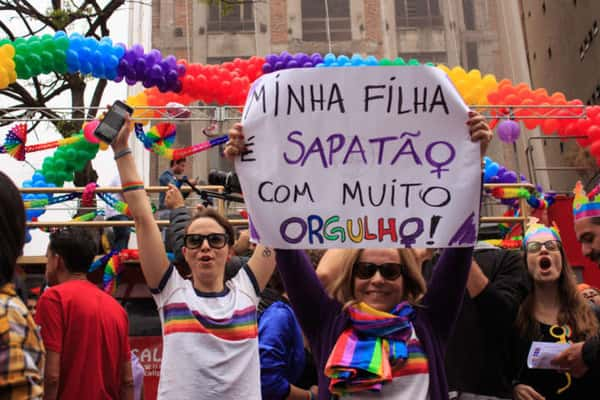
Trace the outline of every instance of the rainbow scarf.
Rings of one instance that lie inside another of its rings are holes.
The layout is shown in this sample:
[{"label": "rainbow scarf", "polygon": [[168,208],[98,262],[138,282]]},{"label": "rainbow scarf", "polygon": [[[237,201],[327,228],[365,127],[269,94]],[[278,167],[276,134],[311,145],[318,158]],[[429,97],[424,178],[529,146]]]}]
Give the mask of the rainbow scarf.
[{"label": "rainbow scarf", "polygon": [[411,322],[415,315],[413,308],[406,302],[401,302],[390,313],[379,311],[362,302],[348,308],[352,326],[344,331],[338,339],[330,355],[325,368],[325,375],[331,379],[329,390],[334,394],[341,395],[348,393],[366,391],[366,390],[380,392],[383,384],[392,380],[392,366],[399,362],[405,363],[409,356],[407,342],[413,331]]}]

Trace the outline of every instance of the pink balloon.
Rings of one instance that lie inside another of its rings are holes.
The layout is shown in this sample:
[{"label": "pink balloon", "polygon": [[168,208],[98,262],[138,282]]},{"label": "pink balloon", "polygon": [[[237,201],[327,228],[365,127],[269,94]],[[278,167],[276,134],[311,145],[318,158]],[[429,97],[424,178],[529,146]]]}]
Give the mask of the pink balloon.
[{"label": "pink balloon", "polygon": [[83,133],[85,138],[90,142],[96,144],[100,142],[100,140],[94,135],[94,131],[95,131],[100,122],[99,120],[95,119],[85,124],[83,128]]}]

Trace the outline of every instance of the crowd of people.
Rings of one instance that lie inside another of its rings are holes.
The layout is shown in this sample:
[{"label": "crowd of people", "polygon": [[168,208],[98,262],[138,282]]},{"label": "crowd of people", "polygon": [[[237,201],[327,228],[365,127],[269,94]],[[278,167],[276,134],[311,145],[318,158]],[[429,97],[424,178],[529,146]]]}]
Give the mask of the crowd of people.
[{"label": "crowd of people", "polygon": [[[462,399],[510,399],[525,400],[594,398],[594,383],[600,375],[599,298],[596,288],[578,284],[568,263],[558,229],[532,222],[524,236],[522,252],[499,249],[480,241],[476,246],[430,250],[386,248],[334,249],[323,252],[276,249],[250,243],[247,233],[238,239],[229,221],[211,208],[201,207],[192,214],[185,208],[181,192],[172,184],[162,201],[171,221],[164,243],[128,145],[130,133],[127,123],[112,144],[124,197],[135,224],[141,268],[154,299],[162,326],[163,349],[158,392],[158,399],[292,399],[373,398],[419,400]],[[127,314],[117,301],[86,280],[86,272],[96,253],[96,239],[84,228],[64,228],[51,234],[47,254],[46,278],[49,286],[38,300],[35,320],[16,294],[13,282],[16,261],[25,246],[25,214],[20,194],[8,176],[0,172],[0,348],[0,399],[140,399],[140,370],[129,350]],[[583,212],[575,212],[575,232],[585,256],[600,263],[600,207]],[[571,344],[553,360],[551,369],[531,368],[527,360],[533,342]],[[482,158],[493,135],[482,115],[472,111],[467,122],[472,142],[480,142]],[[237,123],[230,132],[225,155],[233,160],[245,150],[243,127]],[[175,254],[175,261],[167,259],[167,249]]]}]

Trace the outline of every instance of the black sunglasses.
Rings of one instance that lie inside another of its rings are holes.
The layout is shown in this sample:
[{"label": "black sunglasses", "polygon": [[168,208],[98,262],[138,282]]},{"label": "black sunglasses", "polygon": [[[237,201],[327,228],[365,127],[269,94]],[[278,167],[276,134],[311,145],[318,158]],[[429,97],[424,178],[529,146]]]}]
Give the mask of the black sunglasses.
[{"label": "black sunglasses", "polygon": [[184,237],[184,246],[189,249],[195,249],[201,247],[205,240],[207,240],[210,247],[214,249],[221,249],[227,244],[229,237],[226,233],[212,233],[207,235],[197,234],[186,234]]},{"label": "black sunglasses", "polygon": [[546,250],[551,251],[558,251],[561,247],[560,241],[556,240],[549,240],[545,242],[538,242],[536,241],[528,242],[526,246],[527,253],[537,253],[541,250],[542,244]]},{"label": "black sunglasses", "polygon": [[394,263],[390,263],[378,264],[363,262],[359,262],[354,265],[353,274],[354,276],[360,279],[369,279],[373,277],[377,270],[385,280],[394,280],[404,274],[405,268],[404,264]]}]

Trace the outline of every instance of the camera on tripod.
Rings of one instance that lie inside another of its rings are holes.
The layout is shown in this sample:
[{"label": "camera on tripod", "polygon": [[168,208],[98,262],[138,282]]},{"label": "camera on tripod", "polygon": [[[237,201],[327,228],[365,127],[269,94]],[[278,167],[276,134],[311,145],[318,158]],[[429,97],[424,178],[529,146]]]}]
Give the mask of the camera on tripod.
[{"label": "camera on tripod", "polygon": [[242,191],[239,180],[238,175],[234,172],[229,172],[211,169],[208,175],[208,183],[211,185],[219,185],[224,187],[224,193],[242,193]]}]

